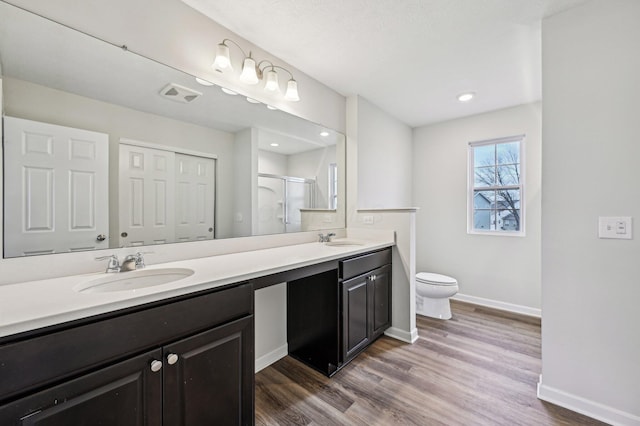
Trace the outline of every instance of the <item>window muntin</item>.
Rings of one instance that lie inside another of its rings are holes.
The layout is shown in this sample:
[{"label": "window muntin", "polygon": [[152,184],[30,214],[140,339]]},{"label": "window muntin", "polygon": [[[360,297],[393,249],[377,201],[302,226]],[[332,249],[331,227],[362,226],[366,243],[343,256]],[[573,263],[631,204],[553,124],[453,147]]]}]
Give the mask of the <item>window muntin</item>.
[{"label": "window muntin", "polygon": [[485,233],[507,235],[524,235],[524,211],[521,201],[524,195],[523,162],[523,156],[524,136],[517,136],[486,141],[469,143],[469,216],[468,233]]}]

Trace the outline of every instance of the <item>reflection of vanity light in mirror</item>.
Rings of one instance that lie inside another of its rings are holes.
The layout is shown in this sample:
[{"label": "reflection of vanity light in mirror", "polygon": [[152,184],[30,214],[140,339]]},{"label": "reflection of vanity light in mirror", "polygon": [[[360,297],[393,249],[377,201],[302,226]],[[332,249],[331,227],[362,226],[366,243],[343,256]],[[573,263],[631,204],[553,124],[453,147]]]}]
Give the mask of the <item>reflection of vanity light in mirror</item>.
[{"label": "reflection of vanity light in mirror", "polygon": [[[277,69],[283,71],[289,74],[290,78],[287,83],[284,99],[295,102],[300,100],[296,81],[290,71],[283,67],[274,64],[268,60],[263,60],[256,64],[251,52],[247,55],[240,45],[231,39],[225,39],[217,46],[216,55],[212,66],[216,71],[223,72],[226,70],[233,70],[231,62],[229,46],[226,43],[228,42],[236,46],[242,53],[244,57],[242,64],[242,70],[239,78],[241,82],[252,85],[257,84],[263,79],[265,80],[265,91],[273,93],[280,93],[280,88]],[[266,64],[262,68],[261,64]]]}]

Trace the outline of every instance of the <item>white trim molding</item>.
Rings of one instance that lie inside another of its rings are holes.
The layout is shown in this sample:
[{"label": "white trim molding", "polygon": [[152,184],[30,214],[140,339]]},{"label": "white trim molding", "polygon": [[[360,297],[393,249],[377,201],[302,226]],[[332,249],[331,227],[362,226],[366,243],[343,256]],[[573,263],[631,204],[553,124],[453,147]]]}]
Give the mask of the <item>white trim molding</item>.
[{"label": "white trim molding", "polygon": [[288,346],[289,345],[285,344],[272,351],[260,357],[255,360],[255,373],[257,373],[263,369],[267,367],[288,355]]},{"label": "white trim molding", "polygon": [[541,374],[537,387],[537,397],[542,400],[568,409],[585,415],[612,425],[621,426],[640,426],[640,417],[591,400],[586,399],[543,384]]},{"label": "white trim molding", "polygon": [[494,300],[459,293],[454,296],[451,299],[483,306],[529,316],[540,318],[542,314],[541,309]]},{"label": "white trim molding", "polygon": [[418,333],[417,328],[415,328],[409,332],[395,327],[390,327],[383,333],[387,336],[395,339],[401,341],[412,344],[418,340]]}]

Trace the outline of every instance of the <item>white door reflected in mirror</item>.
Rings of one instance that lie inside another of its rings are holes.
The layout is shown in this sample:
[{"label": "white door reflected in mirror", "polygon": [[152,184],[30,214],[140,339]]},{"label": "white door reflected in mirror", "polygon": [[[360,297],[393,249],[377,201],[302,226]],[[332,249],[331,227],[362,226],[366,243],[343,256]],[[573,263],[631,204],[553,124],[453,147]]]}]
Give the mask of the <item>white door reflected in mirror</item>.
[{"label": "white door reflected in mirror", "polygon": [[4,254],[8,257],[90,250],[108,247],[103,236],[109,233],[108,206],[108,135],[102,133],[11,117],[4,117],[4,156],[11,161],[5,161],[5,205]]}]

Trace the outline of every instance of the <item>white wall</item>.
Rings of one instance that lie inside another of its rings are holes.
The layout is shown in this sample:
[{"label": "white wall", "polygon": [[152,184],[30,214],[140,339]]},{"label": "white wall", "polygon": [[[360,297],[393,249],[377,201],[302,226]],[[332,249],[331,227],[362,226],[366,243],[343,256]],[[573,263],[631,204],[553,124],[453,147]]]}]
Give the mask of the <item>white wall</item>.
[{"label": "white wall", "polygon": [[[361,235],[365,236],[375,230],[390,230],[395,232],[396,245],[393,249],[392,326],[386,333],[400,340],[414,343],[417,338],[415,311],[415,209],[392,209],[400,207],[406,207],[411,204],[411,129],[357,95],[347,98],[347,139],[346,154],[348,166],[346,172],[346,190],[347,222],[349,235],[357,238]],[[370,197],[366,203],[372,202],[378,205],[383,204],[387,209],[359,211],[358,206],[363,206],[362,196]],[[372,217],[373,223],[364,223],[364,217]],[[408,194],[403,190],[409,187]],[[380,186],[375,188],[374,181]],[[369,162],[375,159],[375,163]]]},{"label": "white wall", "polygon": [[[542,398],[597,416],[613,424],[640,425],[640,243],[640,166],[640,126],[638,101],[640,95],[640,3],[636,0],[593,0],[581,6],[545,20],[543,25],[543,157],[542,300],[542,378],[538,393]],[[598,217],[607,215],[634,216],[636,228],[633,240],[607,240],[597,238]]]},{"label": "white wall", "polygon": [[[539,314],[541,286],[540,282],[541,188],[541,118],[540,103],[534,103],[510,108],[414,129],[413,159],[414,203],[420,210],[417,215],[417,270],[441,273],[455,277],[459,281],[460,294],[507,304],[508,308]],[[510,136],[525,134],[525,179],[526,237],[473,235],[467,233],[467,158],[468,142]]]},{"label": "white wall", "polygon": [[287,156],[285,155],[272,152],[264,150],[258,150],[258,172],[262,173],[280,175],[287,175]]},{"label": "white wall", "polygon": [[358,183],[357,206],[361,208],[394,208],[411,206],[412,188],[411,170],[412,146],[412,137],[411,128],[375,106],[359,95],[355,100],[357,107],[358,139],[357,159],[358,163],[357,176]]},{"label": "white wall", "polygon": [[254,134],[256,130],[251,128],[236,132],[233,145],[234,151],[234,186],[235,190],[234,194],[233,235],[237,237],[242,236],[251,236],[253,232],[254,221],[253,196],[253,189],[257,181],[257,174],[258,162],[257,145]]},{"label": "white wall", "polygon": [[315,208],[324,209],[328,209],[328,202],[329,176],[328,171],[329,163],[336,163],[336,145],[327,147],[288,156],[288,175],[293,176],[307,178],[316,178],[316,183],[315,187],[316,203]]}]

